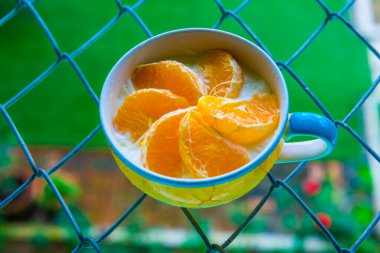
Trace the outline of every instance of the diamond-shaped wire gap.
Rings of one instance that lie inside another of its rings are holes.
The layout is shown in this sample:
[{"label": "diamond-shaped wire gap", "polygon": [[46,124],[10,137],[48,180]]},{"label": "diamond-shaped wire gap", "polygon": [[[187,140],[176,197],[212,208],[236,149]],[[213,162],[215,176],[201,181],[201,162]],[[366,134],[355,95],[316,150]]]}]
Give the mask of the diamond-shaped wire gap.
[{"label": "diamond-shaped wire gap", "polygon": [[[162,33],[170,30],[191,27],[211,27],[215,21],[220,15],[220,13],[216,5],[211,1],[195,0],[191,2],[191,6],[184,5],[179,2],[153,1],[148,1],[141,6],[137,11],[137,12],[154,34]],[[195,10],[197,11],[197,15],[193,15]],[[156,21],[160,19],[160,23]]]},{"label": "diamond-shaped wire gap", "polygon": [[[2,74],[0,78],[0,83],[4,84],[0,87],[0,101],[3,103],[10,99],[28,84],[40,76],[42,72],[53,65],[57,58],[52,49],[51,44],[34,18],[26,8],[21,11],[22,15],[18,15],[10,22],[6,25],[0,28],[0,55],[2,56],[0,65],[2,70]],[[38,81],[34,85],[38,85]]]},{"label": "diamond-shaped wire gap", "polygon": [[[347,191],[353,191],[345,194],[347,196],[341,196],[342,198],[339,202],[344,204],[337,207],[345,210],[345,212],[341,211],[339,215],[332,217],[333,223],[332,232],[336,235],[338,240],[345,242],[345,247],[349,248],[359,237],[367,228],[370,224],[372,220],[375,216],[375,214],[371,207],[371,198],[363,192],[367,189],[370,193],[370,188],[364,188],[363,182],[357,182]],[[376,245],[377,241],[375,237],[371,236],[372,237],[367,238],[365,243],[359,248],[365,252],[367,251],[369,252],[373,245]],[[347,224],[347,219],[351,220],[350,224]],[[358,217],[355,219],[349,219],[353,216]],[[334,222],[338,225],[334,228]],[[347,205],[347,202],[351,204],[352,205]],[[346,208],[341,206],[346,205]]]},{"label": "diamond-shaped wire gap", "polygon": [[279,180],[278,182],[288,193],[294,197],[294,198],[301,206],[305,211],[321,230],[321,231],[330,241],[332,245],[336,250],[337,252],[341,252],[341,248],[338,242],[328,229],[324,226],[322,222],[304,201],[292,188],[283,181]]},{"label": "diamond-shaped wire gap", "polygon": [[[74,148],[65,154],[59,154],[59,152],[55,152],[49,153],[50,152],[45,152],[48,156],[48,157],[41,159],[41,154],[37,151],[40,149],[36,149],[37,152],[33,158],[37,159],[37,163],[43,167],[48,168],[50,167],[47,174],[52,174],[68,161],[72,157],[90,140],[95,137],[100,130],[100,126],[98,126],[84,139]],[[8,195],[1,201],[0,206],[2,207],[6,205],[14,198],[18,196],[24,192],[34,180],[36,175],[35,174],[31,175],[31,171],[27,170],[25,172],[25,167],[27,167],[27,160],[23,155],[19,155],[22,153],[20,149],[16,148],[12,148],[11,152],[13,153],[12,157],[17,161],[18,166],[16,169],[16,173],[23,175],[21,179],[19,187],[15,191]],[[4,141],[1,145],[2,146],[7,144]],[[55,164],[50,161],[55,160]],[[11,169],[10,174],[14,173]],[[54,157],[51,157],[48,155],[52,155]]]},{"label": "diamond-shaped wire gap", "polygon": [[[292,64],[292,68],[304,81],[322,102],[330,112],[333,117],[337,119],[342,119],[346,116],[356,103],[359,98],[358,94],[364,94],[371,84],[370,75],[366,50],[362,43],[358,40],[343,26],[335,22],[330,22],[322,32],[296,60]],[[347,94],[347,96],[336,96],[336,94]]]},{"label": "diamond-shaped wire gap", "polygon": [[380,54],[379,50],[374,47],[363,35],[359,33],[349,21],[345,18],[338,14],[333,14],[333,17],[335,17],[339,19],[349,30],[359,38],[374,55],[380,60]]},{"label": "diamond-shaped wire gap", "polygon": [[329,9],[326,3],[322,0],[316,0],[321,7],[326,13],[328,19],[341,21],[352,33],[356,35],[377,58],[380,59],[380,54],[379,50],[374,47],[364,35],[360,33],[350,21],[348,16],[343,14],[354,5],[355,1],[356,0],[352,0],[346,4],[346,5],[341,12],[334,12]]},{"label": "diamond-shaped wire gap", "polygon": [[68,0],[70,1],[58,0],[54,0],[52,1],[39,1],[35,6],[39,13],[54,35],[62,50],[66,52],[72,52],[91,37],[113,18],[116,16],[119,11],[115,3],[111,1],[103,0],[94,2],[90,0],[80,1]]},{"label": "diamond-shaped wire gap", "polygon": [[[368,168],[361,168],[356,164],[346,162],[344,163],[334,160],[329,160],[324,162],[309,162],[305,171],[307,172],[300,182],[298,182],[293,186],[293,190],[301,197],[318,216],[325,225],[329,227],[331,232],[336,238],[339,241],[347,244],[341,246],[350,247],[352,242],[356,240],[369,223],[374,215],[371,206],[371,201],[370,196],[364,194],[361,192],[371,192],[371,187],[365,184],[367,178],[363,177],[359,171],[364,170],[368,172]],[[311,234],[316,234],[317,232],[313,227],[312,223],[307,219],[303,226]],[[361,218],[355,219],[351,219],[352,215]],[[340,215],[331,216],[332,212]],[[352,220],[348,224],[347,220]]]},{"label": "diamond-shaped wire gap", "polygon": [[[60,190],[62,196],[70,208],[78,223],[82,230],[86,234],[98,234],[110,226],[118,217],[123,215],[123,212],[128,206],[133,204],[135,200],[141,193],[130,184],[125,179],[117,168],[115,163],[107,149],[84,149],[79,152],[68,161],[56,172],[50,177]],[[69,150],[56,147],[50,147],[48,148],[36,148],[34,152],[36,158],[45,168],[54,167],[62,162],[62,158]],[[44,204],[45,208],[49,209],[59,217],[63,215],[57,211],[57,202],[55,202],[55,198],[51,198],[51,191],[47,190],[41,183],[38,188],[40,193],[37,198]],[[84,194],[91,191],[91,195]],[[66,225],[64,221],[60,226]],[[71,227],[64,227],[69,230]],[[108,197],[113,195],[113,199]],[[124,219],[128,214],[124,214]]]},{"label": "diamond-shaped wire gap", "polygon": [[[323,30],[326,26],[330,20],[327,16],[323,21],[318,27],[298,49],[294,53],[294,54],[284,63],[288,65],[290,64],[307,48]],[[351,0],[343,7],[339,10],[339,14],[343,15],[347,13],[355,2],[355,0]]]},{"label": "diamond-shaped wire gap", "polygon": [[[93,226],[94,231],[103,231],[111,225],[141,194],[124,176],[117,166],[108,149],[102,148],[88,148],[93,145],[89,142],[86,148],[81,149],[76,155],[70,158],[54,175],[63,172],[68,174],[75,178],[79,187],[80,185],[81,195],[77,201],[78,206],[84,213]],[[46,156],[54,160],[50,162],[55,165],[60,161],[64,154],[67,154],[68,150],[58,148],[50,147],[51,152],[41,152],[41,154]],[[91,195],[86,194],[86,192],[91,192]]]},{"label": "diamond-shaped wire gap", "polygon": [[[250,212],[257,206],[259,202],[267,192],[268,189],[271,184],[268,179],[263,181],[265,182],[259,184],[258,186],[246,195],[231,203],[213,208],[191,210],[191,213],[194,218],[193,223],[201,225],[202,229],[211,241],[209,246],[213,243],[220,244],[230,236],[229,242],[222,245],[225,247],[234,240],[237,235],[241,233],[239,232],[248,225],[249,232],[257,231],[257,225],[249,225],[250,222],[254,215],[251,214],[242,226],[241,224],[247,217]],[[273,212],[273,204],[270,200],[267,204],[268,208],[264,207],[266,213],[270,208]],[[238,231],[233,232],[239,224],[240,226]],[[231,248],[239,248],[236,244]],[[266,204],[263,200],[261,204]],[[260,208],[260,207],[254,212],[256,213]],[[204,225],[203,221],[208,221]]]},{"label": "diamond-shaped wire gap", "polygon": [[[316,252],[319,250],[325,252],[330,252],[331,244],[322,238],[321,237],[319,232],[314,229],[309,217],[298,203],[293,203],[294,198],[281,188],[273,192],[271,198],[275,204],[276,208],[276,212],[270,215],[269,221],[266,222],[268,227],[264,230],[270,233],[278,233],[284,236],[291,236],[292,240],[297,240],[296,247],[299,252]],[[310,194],[318,194],[318,188],[313,183],[308,181],[309,168],[305,167],[295,175],[298,175],[291,180],[292,188],[298,192],[305,190]],[[311,162],[307,164],[311,167],[318,166],[319,162]],[[312,173],[313,177],[318,176],[318,173]],[[324,203],[323,202],[323,206],[329,206]],[[315,211],[313,207],[311,211]],[[304,234],[306,230],[308,234]],[[319,247],[315,247],[316,243]],[[283,247],[279,247],[279,249],[283,249]],[[278,243],[273,244],[278,246]],[[304,163],[299,164],[303,165]]]},{"label": "diamond-shaped wire gap", "polygon": [[[292,201],[292,197],[284,192],[283,190],[276,190],[271,195],[270,202],[264,198],[260,204],[264,204],[263,209],[258,216],[251,217],[253,220],[246,229],[249,233],[240,233],[239,228],[223,246],[227,246],[231,242],[230,239],[235,239],[235,236],[239,235],[231,246],[232,249],[236,243],[240,243],[246,240],[240,241],[239,238],[247,236],[253,233],[256,233],[256,238],[260,236],[260,231],[267,231],[272,235],[276,233],[279,235],[279,238],[289,237],[288,230],[290,230],[292,234],[296,234],[290,240],[298,240],[303,244],[299,244],[300,250],[306,250],[310,245],[309,240],[319,240],[317,236],[310,236],[306,238],[304,233],[302,232],[303,226],[302,221],[302,217],[294,217],[297,212],[302,214],[305,212],[297,205],[289,205]],[[278,241],[271,246],[274,248],[283,249],[284,245],[280,246]],[[320,246],[322,246],[325,248],[330,246],[323,241],[319,241]],[[252,199],[252,205],[255,207],[260,199]],[[260,247],[260,242],[251,242],[250,245],[256,245],[253,247]],[[273,209],[280,209],[280,212],[273,213]],[[279,220],[283,220],[285,224],[278,223]],[[253,214],[256,214],[257,210],[253,210]],[[293,250],[295,246],[288,246]],[[267,196],[269,198],[270,191]],[[294,210],[290,208],[294,206]],[[244,223],[242,225],[244,228]]]},{"label": "diamond-shaped wire gap", "polygon": [[75,72],[68,62],[64,62],[38,86],[32,90],[21,100],[9,108],[9,112],[23,137],[28,144],[43,144],[68,145],[72,146],[77,144],[91,131],[99,124],[98,106],[94,103]]},{"label": "diamond-shaped wire gap", "polygon": [[110,70],[117,61],[129,50],[137,44],[148,38],[133,18],[129,15],[124,15],[110,30],[97,40],[88,48],[75,58],[76,61],[89,82],[92,86],[96,94],[100,94],[101,89],[105,79]]},{"label": "diamond-shaped wire gap", "polygon": [[[56,233],[57,233],[65,238],[67,238],[66,236],[72,233],[69,233],[73,230],[71,226],[69,230],[64,230],[58,227],[54,226],[48,226],[48,228],[44,227],[45,228],[47,228],[40,231],[41,235],[47,237],[47,238],[51,238],[51,230],[55,231],[54,235]],[[36,182],[35,183],[30,186],[29,189],[29,193],[31,190],[34,201],[34,209],[32,210],[29,210],[26,208],[23,209],[21,215],[17,214],[18,219],[26,219],[30,220],[32,218],[24,215],[33,215],[33,218],[35,213],[33,211],[35,209],[39,210],[37,205],[36,207],[36,197],[35,190]],[[28,227],[34,229],[32,228],[37,228],[33,225],[29,225],[23,224],[22,229],[26,228],[26,231],[28,231]],[[12,241],[13,239],[17,240],[18,238],[13,235],[14,236],[10,236]],[[16,232],[17,228],[17,224],[15,229],[14,229],[15,224],[10,227],[13,228]],[[40,221],[41,215],[41,211],[39,211],[40,218],[38,218]],[[39,182],[40,181],[44,181],[39,179],[38,179],[35,181]],[[26,202],[27,202],[27,199],[22,200]],[[24,192],[24,194],[19,197],[21,197],[26,194]],[[26,236],[30,233],[26,232]],[[10,233],[12,234],[12,229],[11,229]],[[25,238],[22,235],[21,238]],[[8,248],[8,246],[10,245],[6,244]],[[74,232],[73,232],[74,235],[76,233]]]},{"label": "diamond-shaped wire gap", "polygon": [[[351,49],[346,46],[351,44],[348,39],[344,39],[344,45],[341,45],[334,50],[334,54],[321,54],[318,52],[324,50],[314,50],[312,47],[317,46],[323,48],[323,43],[317,43],[326,31],[331,26],[331,22],[321,35],[305,51],[292,65],[299,70],[296,72],[306,79],[309,87],[326,106],[329,111],[335,119],[344,118],[352,109],[361,97],[371,85],[365,49],[359,50],[361,43],[357,39],[352,42]],[[317,59],[327,55],[326,59],[322,58],[319,62],[315,61],[313,62],[304,57],[313,51],[316,51],[310,55],[310,58],[319,55],[313,59]],[[355,120],[350,123],[354,129],[358,128],[360,121]],[[347,138],[347,134],[339,137],[339,139],[344,142]],[[326,40],[324,48],[330,47],[331,42]],[[342,96],[336,96],[336,94],[348,94],[348,99]],[[317,85],[321,82],[326,83],[330,83],[330,85]],[[354,149],[345,149],[353,154]],[[345,158],[352,156],[346,153]],[[343,46],[347,48],[340,50]],[[319,81],[312,81],[315,80],[319,79]],[[338,108],[336,104],[340,105]]]},{"label": "diamond-shaped wire gap", "polygon": [[271,52],[274,57],[278,60],[287,60],[310,36],[315,30],[324,20],[324,13],[314,1],[291,0],[286,2],[279,0],[274,1],[270,12],[267,11],[267,2],[263,0],[254,1],[242,10],[239,15],[252,30],[259,36],[261,40]]},{"label": "diamond-shaped wire gap", "polygon": [[[17,161],[19,174],[24,176],[18,181],[20,184],[18,188],[4,199],[1,203],[2,207],[6,205],[14,198],[18,196],[34,181],[35,175],[31,176],[31,170],[26,170],[29,162],[24,155],[19,155],[23,152],[17,146],[11,149],[15,152],[14,158]],[[49,174],[54,172],[56,170],[69,159],[81,148],[92,138],[99,132],[101,126],[98,126],[83,140],[61,160],[55,164],[50,164],[49,166],[54,166],[50,169]],[[11,141],[12,136],[15,140],[14,134],[11,133],[11,129],[8,124],[1,124],[1,127],[4,128],[3,135],[4,138],[1,141],[1,146],[4,146],[5,150],[9,144],[13,146],[17,143],[17,140]],[[18,139],[20,140],[25,153],[32,164],[32,169],[36,170],[36,164],[43,167],[48,165],[43,163],[45,159],[35,161],[36,157],[37,159],[40,157],[36,156],[32,157],[29,148],[24,144],[22,139]],[[11,121],[9,115],[3,110],[8,121]],[[19,134],[16,129],[16,134]],[[20,162],[24,160],[26,162]],[[5,133],[8,132],[8,134]]]},{"label": "diamond-shaped wire gap", "polygon": [[[125,12],[122,8],[124,7],[118,5],[119,11],[119,13],[115,16],[105,25],[100,29],[90,38],[86,41],[72,53],[70,54],[74,57],[75,57],[92,45],[94,42],[100,38],[117,23],[122,16],[125,15],[132,14],[129,12]],[[139,0],[133,5],[131,7],[132,10],[135,10],[141,6],[145,1],[146,0]]]}]

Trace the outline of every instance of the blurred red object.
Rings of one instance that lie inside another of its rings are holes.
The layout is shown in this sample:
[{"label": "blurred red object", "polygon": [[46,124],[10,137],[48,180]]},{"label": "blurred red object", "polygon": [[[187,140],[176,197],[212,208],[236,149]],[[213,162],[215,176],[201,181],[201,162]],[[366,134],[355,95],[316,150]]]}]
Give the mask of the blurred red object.
[{"label": "blurred red object", "polygon": [[305,193],[310,196],[314,196],[318,194],[321,190],[321,186],[320,182],[313,180],[305,180],[302,184],[302,188]]},{"label": "blurred red object", "polygon": [[[317,213],[317,217],[324,226],[328,229],[330,229],[332,225],[332,220],[330,216],[328,214],[324,213]],[[314,225],[318,230],[319,228],[319,226],[318,225],[314,223]]]}]

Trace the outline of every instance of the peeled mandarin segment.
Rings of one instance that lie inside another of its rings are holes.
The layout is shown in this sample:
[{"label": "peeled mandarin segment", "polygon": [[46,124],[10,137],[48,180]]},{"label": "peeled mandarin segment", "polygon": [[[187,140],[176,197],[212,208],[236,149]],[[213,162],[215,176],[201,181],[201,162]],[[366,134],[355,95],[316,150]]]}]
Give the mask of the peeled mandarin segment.
[{"label": "peeled mandarin segment", "polygon": [[140,65],[139,65],[133,73],[131,79],[136,89],[149,88],[167,89],[180,96],[185,97],[189,101],[191,105],[195,105],[200,97],[206,94],[207,91],[202,80],[198,76],[197,74],[188,67],[181,63],[176,61],[169,61]]},{"label": "peeled mandarin segment", "polygon": [[204,121],[201,114],[194,110],[187,113],[181,120],[179,128],[179,149],[183,162],[193,175],[198,178],[215,177],[230,172],[239,168],[249,162],[249,157],[245,148],[237,144],[231,142],[221,136]]},{"label": "peeled mandarin segment", "polygon": [[148,129],[153,123],[156,120],[168,112],[181,108],[185,108],[189,106],[188,102],[185,98],[178,96],[167,90],[155,89],[152,88],[148,89],[142,89],[137,91],[126,97],[123,103],[117,112],[113,122],[116,130],[122,133],[129,133],[133,141],[138,140]]},{"label": "peeled mandarin segment", "polygon": [[238,101],[230,99],[218,97],[206,96],[201,98],[198,103],[197,110],[201,112],[206,122],[211,126],[219,133],[226,138],[236,143],[243,145],[247,145],[261,140],[273,133],[278,126],[279,116],[279,109],[276,97],[271,94],[254,94],[250,101]]},{"label": "peeled mandarin segment", "polygon": [[235,59],[228,53],[222,50],[216,49],[218,50],[211,50],[204,53],[200,58],[197,64],[197,68],[199,73],[208,89],[208,95],[224,97],[234,98],[238,97],[244,82],[243,74],[239,65]]},{"label": "peeled mandarin segment", "polygon": [[183,117],[191,108],[180,109],[167,114],[163,116],[155,122],[146,134],[143,144],[142,159],[142,163],[145,168],[160,174],[172,177],[179,178],[183,176],[185,172],[181,157],[179,151],[178,129],[180,121]]}]

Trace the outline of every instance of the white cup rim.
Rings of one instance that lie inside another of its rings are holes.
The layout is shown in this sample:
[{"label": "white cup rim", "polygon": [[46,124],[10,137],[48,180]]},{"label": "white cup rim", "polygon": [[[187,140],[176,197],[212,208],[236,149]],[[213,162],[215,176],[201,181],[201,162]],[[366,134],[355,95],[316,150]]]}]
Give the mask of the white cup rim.
[{"label": "white cup rim", "polygon": [[[224,31],[207,28],[187,28],[185,29],[173,30],[152,37],[140,43],[123,55],[113,67],[109,73],[104,83],[100,98],[100,118],[103,131],[107,140],[113,151],[124,164],[133,171],[141,176],[160,184],[177,187],[186,188],[193,188],[213,186],[229,182],[242,176],[253,170],[263,163],[279,144],[285,130],[288,118],[288,93],[285,81],[280,70],[272,59],[260,48],[251,42],[237,35]],[[281,101],[281,115],[279,125],[274,135],[265,148],[253,159],[248,163],[238,169],[222,175],[215,177],[200,179],[192,179],[174,178],[162,175],[136,165],[123,155],[119,145],[115,145],[113,138],[110,137],[114,130],[108,125],[104,123],[106,111],[104,105],[109,97],[107,86],[113,85],[111,81],[113,77],[118,70],[121,64],[132,55],[136,53],[142,48],[149,44],[154,43],[164,37],[171,36],[180,33],[195,33],[215,33],[225,35],[248,44],[252,49],[256,51],[265,58],[267,64],[271,66],[276,76],[282,91],[280,99]]]}]

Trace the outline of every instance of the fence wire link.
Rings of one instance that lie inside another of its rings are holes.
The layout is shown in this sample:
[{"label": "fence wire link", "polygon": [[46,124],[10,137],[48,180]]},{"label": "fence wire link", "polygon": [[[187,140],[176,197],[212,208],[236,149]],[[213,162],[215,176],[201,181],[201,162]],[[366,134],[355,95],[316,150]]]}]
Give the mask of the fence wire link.
[{"label": "fence wire link", "polygon": [[[76,220],[50,176],[59,169],[100,132],[100,125],[96,126],[88,135],[61,160],[51,168],[39,168],[35,163],[29,150],[7,110],[11,106],[39,84],[63,62],[67,61],[73,69],[95,103],[99,105],[99,99],[74,59],[84,51],[118,22],[123,15],[131,15],[148,37],[154,36],[148,27],[135,11],[146,1],[140,0],[132,6],[123,4],[120,0],[114,0],[119,12],[111,20],[88,40],[71,53],[61,51],[58,43],[39,13],[34,6],[35,0],[17,0],[14,8],[2,17],[0,17],[0,27],[12,19],[23,8],[28,9],[37,21],[50,42],[57,56],[56,60],[35,79],[7,101],[0,105],[0,111],[11,129],[28,161],[34,174],[7,197],[0,202],[0,208],[3,208],[30,186],[34,180],[45,180],[62,207],[79,240],[79,245],[71,252],[78,252],[85,248],[92,248],[97,252],[103,252],[98,244],[105,239],[142,203],[146,196],[142,194],[125,212],[120,218],[96,239],[84,235]],[[353,6],[355,0],[350,1],[338,12],[332,12],[322,0],[316,0],[317,4],[321,7],[326,16],[320,25],[294,54],[285,62],[278,62],[255,33],[244,21],[239,14],[252,0],[245,0],[234,10],[226,9],[220,0],[214,0],[222,14],[213,27],[217,29],[227,18],[233,19],[248,33],[252,40],[271,56],[281,70],[287,72],[301,87],[327,117],[334,121],[336,127],[346,131],[355,138],[370,155],[380,163],[380,154],[376,153],[361,136],[347,124],[353,115],[357,113],[363,104],[379,84],[380,75],[343,120],[337,120],[333,118],[327,109],[307,85],[290,66],[318,36],[330,22],[340,22],[363,42],[370,51],[380,60],[380,54],[353,26],[343,15]],[[188,209],[182,208],[184,214],[205,244],[207,252],[223,252],[255,217],[265,203],[271,196],[273,192],[279,189],[285,190],[311,218],[330,242],[337,252],[355,252],[370,234],[380,219],[380,211],[376,214],[372,221],[350,248],[342,248],[339,243],[300,196],[288,185],[291,181],[305,166],[308,162],[301,162],[284,180],[276,178],[270,173],[268,175],[271,185],[259,203],[246,218],[244,222],[236,229],[223,244],[212,244]]]}]

